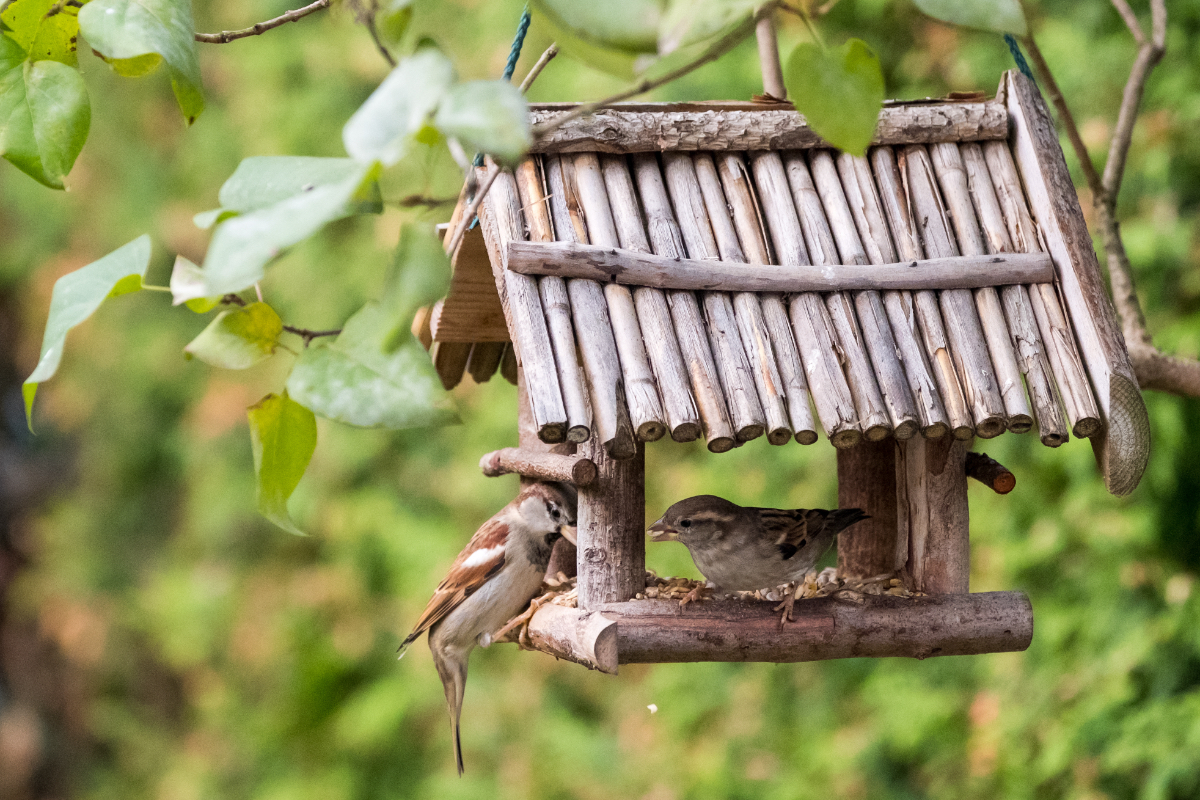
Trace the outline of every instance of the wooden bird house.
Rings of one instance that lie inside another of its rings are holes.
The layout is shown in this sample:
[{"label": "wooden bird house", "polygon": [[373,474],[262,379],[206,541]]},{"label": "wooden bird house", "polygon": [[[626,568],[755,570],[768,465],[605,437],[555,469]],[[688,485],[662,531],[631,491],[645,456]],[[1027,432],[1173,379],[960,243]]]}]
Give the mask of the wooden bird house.
[{"label": "wooden bird house", "polygon": [[[1010,71],[992,101],[886,103],[870,151],[862,159],[831,150],[790,106],[752,103],[624,104],[573,120],[544,137],[516,170],[499,174],[479,209],[480,225],[456,248],[450,294],[419,322],[443,379],[452,386],[466,370],[483,380],[507,359],[506,374],[521,386],[521,447],[485,456],[484,471],[572,481],[579,486],[578,608],[542,607],[529,630],[537,648],[612,673],[619,663],[719,660],[797,661],[859,656],[927,656],[1024,650],[1032,636],[1032,608],[1022,592],[969,593],[969,534],[965,460],[973,440],[1026,432],[1053,448],[1073,437],[1090,437],[1105,484],[1114,495],[1132,492],[1147,464],[1148,418],[1052,123],[1033,83]],[[715,455],[763,436],[771,445],[813,444],[822,432],[838,451],[839,505],[863,507],[872,517],[839,537],[838,572],[851,576],[896,575],[919,597],[829,597],[796,603],[797,619],[781,628],[772,603],[634,600],[644,588],[644,442],[703,439]],[[571,109],[571,105],[532,106],[535,124]]]}]

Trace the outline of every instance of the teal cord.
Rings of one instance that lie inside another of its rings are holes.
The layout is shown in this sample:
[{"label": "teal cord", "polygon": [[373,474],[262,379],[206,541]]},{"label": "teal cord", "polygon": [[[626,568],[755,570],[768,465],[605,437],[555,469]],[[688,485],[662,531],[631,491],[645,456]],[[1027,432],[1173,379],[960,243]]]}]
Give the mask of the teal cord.
[{"label": "teal cord", "polygon": [[[522,50],[524,41],[531,23],[531,16],[528,6],[525,6],[519,21],[502,77],[506,81],[511,81],[513,75]],[[483,153],[477,153],[473,162],[475,167],[483,167]]]},{"label": "teal cord", "polygon": [[1024,56],[1015,37],[1011,34],[1004,34],[1004,39],[1019,70],[1037,86],[1037,82],[1032,72],[1029,65]]}]

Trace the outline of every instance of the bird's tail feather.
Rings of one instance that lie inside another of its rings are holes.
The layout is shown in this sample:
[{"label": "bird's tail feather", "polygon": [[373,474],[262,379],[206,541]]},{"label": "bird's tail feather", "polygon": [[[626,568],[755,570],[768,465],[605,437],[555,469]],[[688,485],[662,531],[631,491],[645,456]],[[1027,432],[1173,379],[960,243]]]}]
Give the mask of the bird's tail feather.
[{"label": "bird's tail feather", "polygon": [[408,648],[412,643],[420,634],[420,632],[414,632],[405,638],[400,645],[397,651],[398,653],[398,660],[402,659],[406,653]]}]

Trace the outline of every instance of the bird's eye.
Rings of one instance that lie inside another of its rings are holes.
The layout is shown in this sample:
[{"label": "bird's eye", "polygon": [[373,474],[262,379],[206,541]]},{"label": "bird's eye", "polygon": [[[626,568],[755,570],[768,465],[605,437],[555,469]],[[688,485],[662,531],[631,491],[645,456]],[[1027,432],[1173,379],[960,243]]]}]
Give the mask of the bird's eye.
[{"label": "bird's eye", "polygon": [[560,510],[556,507],[552,506],[550,511],[551,515],[554,520],[559,520],[561,516]]},{"label": "bird's eye", "polygon": [[693,522],[689,519],[682,519],[679,525],[683,528],[690,528]]}]

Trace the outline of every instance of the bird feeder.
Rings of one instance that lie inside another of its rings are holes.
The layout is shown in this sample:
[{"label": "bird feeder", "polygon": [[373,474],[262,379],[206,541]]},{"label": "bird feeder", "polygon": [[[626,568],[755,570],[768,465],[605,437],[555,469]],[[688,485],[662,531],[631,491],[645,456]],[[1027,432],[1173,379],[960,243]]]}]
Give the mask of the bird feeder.
[{"label": "bird feeder", "polygon": [[[483,471],[574,482],[579,488],[578,609],[547,605],[534,614],[529,633],[536,648],[614,674],[621,663],[707,661],[800,661],[863,656],[930,656],[1023,650],[1033,636],[1031,604],[1022,592],[970,593],[967,455],[974,439],[1029,432],[1053,448],[1074,436],[1090,438],[1106,487],[1119,496],[1134,490],[1150,451],[1147,414],[1049,114],[1031,80],[1010,71],[992,100],[885,103],[870,151],[862,158],[832,150],[789,105],[776,103],[622,104],[570,121],[538,140],[526,162],[499,174],[479,209],[480,224],[454,252],[449,295],[416,323],[447,385],[501,371],[520,386],[521,446],[484,456]],[[827,597],[796,603],[796,620],[781,627],[772,603],[729,600],[694,603],[633,599],[644,587],[644,442],[704,440],[715,455],[762,437],[772,445],[813,444],[821,433],[837,450],[840,506],[861,506],[872,518],[840,536],[837,567],[842,575],[896,574],[917,597]],[[531,106],[535,125],[572,109],[567,103]]]}]

